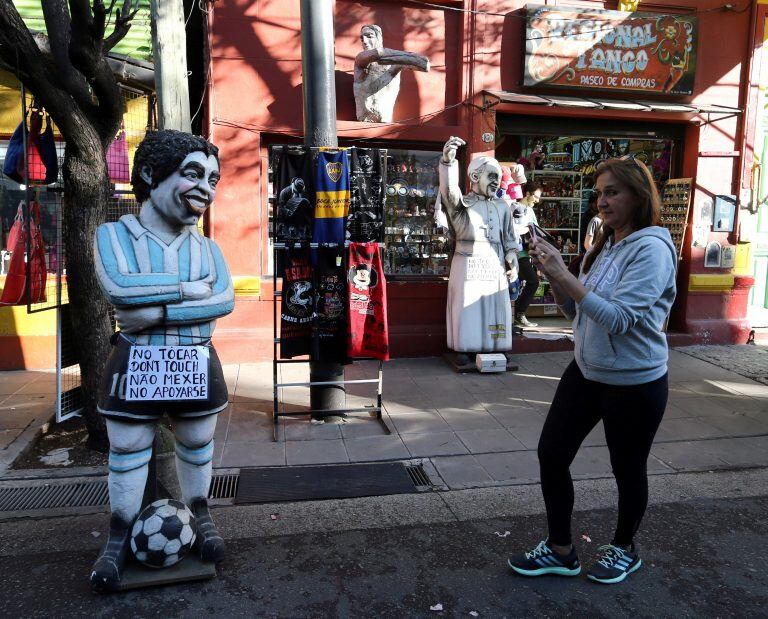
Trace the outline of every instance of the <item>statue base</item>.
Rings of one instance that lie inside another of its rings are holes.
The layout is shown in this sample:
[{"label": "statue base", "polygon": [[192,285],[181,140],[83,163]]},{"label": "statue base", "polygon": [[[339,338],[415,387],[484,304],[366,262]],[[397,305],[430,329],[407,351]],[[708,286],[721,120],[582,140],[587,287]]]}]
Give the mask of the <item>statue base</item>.
[{"label": "statue base", "polygon": [[171,567],[159,569],[147,567],[139,563],[130,556],[127,558],[118,591],[123,591],[142,588],[211,579],[216,577],[216,563],[204,562],[199,556],[190,553],[180,561]]},{"label": "statue base", "polygon": [[[457,373],[480,373],[477,368],[475,362],[475,354],[467,353],[461,353],[454,351],[448,351],[443,354],[443,358]],[[516,371],[520,368],[517,364],[507,359],[506,371]],[[464,362],[468,358],[468,362]]]}]

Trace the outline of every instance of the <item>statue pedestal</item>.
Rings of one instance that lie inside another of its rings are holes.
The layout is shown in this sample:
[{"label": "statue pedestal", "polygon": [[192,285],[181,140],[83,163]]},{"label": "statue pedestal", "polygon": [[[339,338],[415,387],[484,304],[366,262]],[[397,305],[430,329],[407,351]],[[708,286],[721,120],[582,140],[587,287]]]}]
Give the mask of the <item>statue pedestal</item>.
[{"label": "statue pedestal", "polygon": [[211,579],[216,577],[216,564],[208,562],[203,562],[198,555],[190,553],[179,562],[171,567],[159,569],[154,569],[140,564],[130,555],[127,560],[118,590],[123,591],[148,587]]},{"label": "statue pedestal", "polygon": [[[469,354],[469,362],[465,364],[460,364],[458,358],[461,353],[453,351],[448,351],[443,354],[443,358],[457,373],[479,373],[475,363],[475,354]],[[516,371],[520,368],[517,364],[507,359],[506,371]]]}]

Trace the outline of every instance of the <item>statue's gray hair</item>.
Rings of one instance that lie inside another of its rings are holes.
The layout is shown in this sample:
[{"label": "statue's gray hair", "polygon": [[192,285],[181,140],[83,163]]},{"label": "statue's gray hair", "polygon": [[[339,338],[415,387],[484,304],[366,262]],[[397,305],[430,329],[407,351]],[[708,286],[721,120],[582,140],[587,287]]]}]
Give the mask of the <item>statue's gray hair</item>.
[{"label": "statue's gray hair", "polygon": [[496,169],[501,178],[501,167],[499,163],[495,158],[485,156],[481,156],[473,159],[469,164],[467,172],[470,177],[475,173],[479,176],[483,174],[486,168],[490,166]]},{"label": "statue's gray hair", "polygon": [[367,24],[362,26],[360,31],[361,37],[364,30],[369,29],[374,31],[377,37],[381,41],[383,41],[383,37],[382,30],[378,25],[372,24]]}]

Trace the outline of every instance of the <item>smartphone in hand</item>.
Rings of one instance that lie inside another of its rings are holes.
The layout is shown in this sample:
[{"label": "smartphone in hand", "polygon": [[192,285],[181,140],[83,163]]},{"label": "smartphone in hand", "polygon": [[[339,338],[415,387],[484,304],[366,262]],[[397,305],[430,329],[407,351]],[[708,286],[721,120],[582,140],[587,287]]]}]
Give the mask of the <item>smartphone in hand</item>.
[{"label": "smartphone in hand", "polygon": [[538,241],[539,239],[536,228],[535,224],[529,222],[528,226],[532,241]]}]

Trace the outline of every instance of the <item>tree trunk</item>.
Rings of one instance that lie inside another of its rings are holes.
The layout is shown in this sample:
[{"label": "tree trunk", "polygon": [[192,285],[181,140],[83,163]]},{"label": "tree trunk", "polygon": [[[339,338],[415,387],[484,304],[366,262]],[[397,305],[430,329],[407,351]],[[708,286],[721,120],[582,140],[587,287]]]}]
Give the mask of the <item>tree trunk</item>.
[{"label": "tree trunk", "polygon": [[97,227],[105,221],[110,193],[104,148],[94,130],[89,127],[86,132],[92,134],[88,140],[79,140],[79,151],[67,143],[63,169],[65,196],[63,208],[63,224],[71,321],[80,363],[83,400],[83,414],[88,432],[88,447],[97,451],[106,452],[109,444],[104,421],[96,409],[102,376],[106,361],[111,349],[109,338],[111,334],[110,307],[100,288],[94,266],[94,239]]}]

